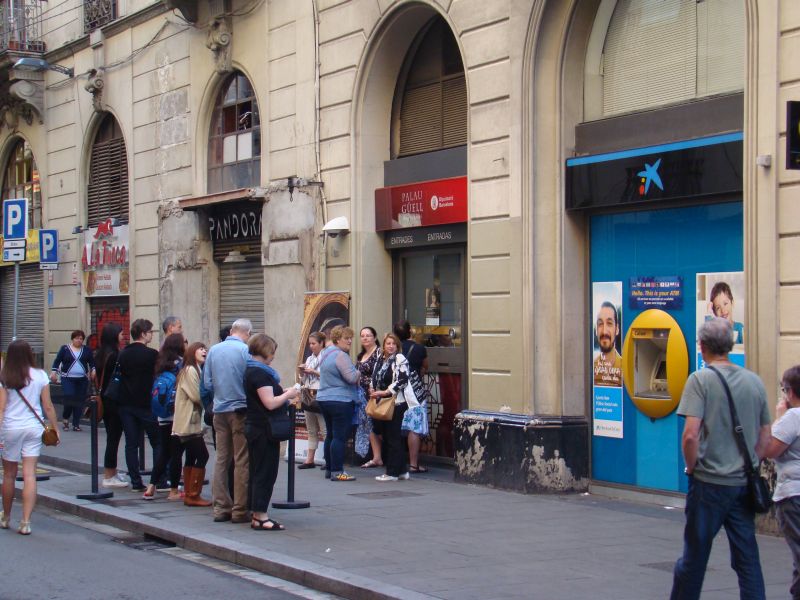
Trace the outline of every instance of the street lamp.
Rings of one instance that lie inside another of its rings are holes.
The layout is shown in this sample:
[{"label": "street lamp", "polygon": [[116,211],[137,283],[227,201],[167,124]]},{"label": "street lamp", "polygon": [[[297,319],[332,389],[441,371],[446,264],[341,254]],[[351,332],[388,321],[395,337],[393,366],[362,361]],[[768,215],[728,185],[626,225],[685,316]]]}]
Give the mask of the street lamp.
[{"label": "street lamp", "polygon": [[71,79],[74,74],[74,69],[55,64],[51,64],[43,58],[25,57],[17,60],[13,68],[24,71],[39,72],[50,70],[58,72],[68,76]]}]

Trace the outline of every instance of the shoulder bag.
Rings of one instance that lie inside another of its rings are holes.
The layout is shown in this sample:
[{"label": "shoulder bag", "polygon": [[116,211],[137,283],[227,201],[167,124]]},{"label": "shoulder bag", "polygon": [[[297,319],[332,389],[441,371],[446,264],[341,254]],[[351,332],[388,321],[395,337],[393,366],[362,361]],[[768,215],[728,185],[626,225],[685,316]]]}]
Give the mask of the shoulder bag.
[{"label": "shoulder bag", "polygon": [[59,444],[59,438],[58,433],[53,426],[47,425],[23,395],[20,389],[15,390],[44,428],[41,436],[42,442],[45,446],[54,446]]},{"label": "shoulder bag", "polygon": [[105,401],[117,404],[119,403],[121,392],[121,373],[119,359],[118,357],[109,382],[102,396]]},{"label": "shoulder bag", "polygon": [[744,461],[744,467],[746,475],[748,491],[752,510],[757,513],[764,513],[768,512],[772,504],[768,486],[766,480],[754,469],[741,425],[735,407],[727,381],[720,371],[709,364],[708,368],[718,376],[722,384],[726,394],[734,427],[733,432]]}]

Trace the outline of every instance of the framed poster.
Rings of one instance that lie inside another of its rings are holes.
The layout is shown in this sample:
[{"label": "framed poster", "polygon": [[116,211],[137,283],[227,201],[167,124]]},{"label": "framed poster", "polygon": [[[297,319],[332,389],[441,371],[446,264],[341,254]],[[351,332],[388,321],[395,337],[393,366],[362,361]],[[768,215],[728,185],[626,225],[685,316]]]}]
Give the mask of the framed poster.
[{"label": "framed poster", "polygon": [[620,355],[622,323],[622,281],[615,282],[592,282],[592,334],[593,338],[592,373],[593,435],[617,438],[623,438],[623,392],[622,359]]},{"label": "framed poster", "polygon": [[[729,355],[730,361],[744,368],[745,362],[744,340],[745,336],[745,293],[744,274],[741,270],[736,272],[696,273],[696,331],[704,321],[715,316],[729,320],[732,325],[734,346]],[[696,369],[700,369],[705,367],[700,351],[699,342],[696,341]]]}]

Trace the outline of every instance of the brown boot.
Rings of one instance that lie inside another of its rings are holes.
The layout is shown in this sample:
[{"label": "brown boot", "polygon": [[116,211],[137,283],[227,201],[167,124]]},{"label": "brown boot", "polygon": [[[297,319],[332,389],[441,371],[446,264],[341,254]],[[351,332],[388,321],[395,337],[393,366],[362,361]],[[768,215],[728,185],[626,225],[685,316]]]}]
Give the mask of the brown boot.
[{"label": "brown boot", "polygon": [[205,499],[200,496],[202,489],[205,476],[205,468],[198,468],[188,467],[184,469],[184,483],[185,493],[184,504],[187,506],[207,507],[212,505],[211,501]]}]

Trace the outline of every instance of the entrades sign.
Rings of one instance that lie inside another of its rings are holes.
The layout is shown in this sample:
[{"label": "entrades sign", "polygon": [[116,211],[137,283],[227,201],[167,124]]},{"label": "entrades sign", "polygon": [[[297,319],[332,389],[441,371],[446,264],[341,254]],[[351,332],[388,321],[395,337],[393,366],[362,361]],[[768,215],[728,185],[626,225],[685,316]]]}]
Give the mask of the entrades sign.
[{"label": "entrades sign", "polygon": [[128,295],[130,290],[129,269],[129,225],[113,225],[112,219],[107,219],[96,227],[87,229],[85,233],[82,255],[81,259],[85,292],[87,297]]},{"label": "entrades sign", "polygon": [[467,177],[444,179],[376,189],[375,198],[376,231],[383,231],[466,222],[467,218]]}]

